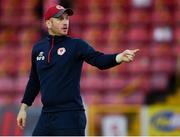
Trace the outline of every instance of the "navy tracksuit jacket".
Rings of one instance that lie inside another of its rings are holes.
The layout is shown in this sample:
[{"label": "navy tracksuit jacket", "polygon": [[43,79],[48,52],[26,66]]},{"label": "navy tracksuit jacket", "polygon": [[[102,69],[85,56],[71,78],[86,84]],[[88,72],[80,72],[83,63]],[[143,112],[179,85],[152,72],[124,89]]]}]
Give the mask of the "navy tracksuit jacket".
[{"label": "navy tracksuit jacket", "polygon": [[41,95],[41,99],[43,104],[43,112],[72,111],[79,111],[84,110],[82,100],[80,94],[80,79],[83,62],[84,60],[88,63],[101,69],[107,69],[112,67],[118,65],[115,59],[117,54],[110,54],[108,55],[94,50],[89,44],[82,40],[69,37],[70,36],[52,36],[50,35],[44,39],[40,41],[33,47],[32,54],[32,66],[29,79],[22,102],[30,106],[31,106],[35,98],[40,91]]},{"label": "navy tracksuit jacket", "polygon": [[[41,92],[41,98],[43,105],[43,111],[49,112],[56,111],[81,110],[85,109],[83,107],[82,100],[80,94],[80,79],[83,62],[84,60],[88,63],[101,69],[107,69],[112,67],[118,65],[115,59],[117,54],[113,54],[107,55],[94,50],[89,44],[84,41],[80,39],[76,39],[66,36],[53,36],[49,35],[48,37],[42,40],[35,45],[32,51],[32,66],[29,79],[22,102],[30,106],[39,92]],[[62,55],[57,54],[59,49],[59,51]]]}]

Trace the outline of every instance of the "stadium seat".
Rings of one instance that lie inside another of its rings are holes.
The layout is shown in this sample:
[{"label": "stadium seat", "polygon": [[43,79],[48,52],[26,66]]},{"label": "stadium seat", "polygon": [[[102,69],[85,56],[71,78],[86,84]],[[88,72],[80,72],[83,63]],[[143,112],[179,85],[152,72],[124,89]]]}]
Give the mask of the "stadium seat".
[{"label": "stadium seat", "polygon": [[89,11],[89,12],[86,16],[86,20],[88,21],[87,24],[89,26],[99,26],[99,28],[102,24],[103,26],[104,20],[103,22],[104,18],[103,14],[101,10],[97,8],[98,9],[93,9]]},{"label": "stadium seat", "polygon": [[0,87],[0,94],[2,94],[6,93],[6,94],[10,93],[14,91],[14,80],[10,77],[4,76],[0,78],[0,84],[1,82]]},{"label": "stadium seat", "polygon": [[21,76],[27,75],[29,73],[31,66],[31,52],[32,50],[30,46],[25,46],[23,45],[19,51],[19,59],[20,57],[19,62],[18,74]]},{"label": "stadium seat", "polygon": [[82,90],[81,89],[82,93],[83,103],[86,105],[96,104],[100,103],[102,99],[101,95],[98,94],[100,93],[96,91],[96,94],[94,90],[92,91],[85,92]]},{"label": "stadium seat", "polygon": [[142,58],[147,57],[149,58],[151,55],[149,48],[150,48],[150,43],[141,43],[143,42],[137,43],[132,43],[134,42],[130,43],[129,42],[126,46],[125,44],[125,49],[139,49],[140,50],[139,53],[138,52],[136,57],[139,58],[144,57]]},{"label": "stadium seat", "polygon": [[22,29],[19,33],[18,38],[19,36],[20,45],[23,46],[27,46],[32,47],[37,40],[40,39],[40,33],[39,35],[38,30],[35,26],[34,28]]},{"label": "stadium seat", "polygon": [[17,92],[18,92],[22,95],[24,93],[26,86],[27,83],[29,78],[28,77],[29,73],[26,73],[26,75],[20,75],[16,80],[14,83],[15,86],[14,87],[16,88]]},{"label": "stadium seat", "polygon": [[103,82],[101,78],[94,75],[92,75],[90,76],[81,78],[81,86],[82,90],[87,91],[91,90],[92,91],[96,92],[96,90],[101,90],[105,89]]},{"label": "stadium seat", "polygon": [[176,27],[174,30],[174,40],[177,44],[178,43],[180,42],[180,27]]},{"label": "stadium seat", "polygon": [[171,0],[173,1],[165,0],[153,0],[153,4],[155,4],[152,6],[157,7],[165,7],[169,9],[173,9],[175,5],[176,5],[178,0]]},{"label": "stadium seat", "polygon": [[180,49],[180,43],[179,45],[178,43],[174,45],[172,50],[174,58],[175,57],[179,57]]},{"label": "stadium seat", "polygon": [[141,73],[146,74],[150,72],[150,59],[146,57],[142,57],[140,58],[136,58],[136,60],[129,65],[128,70],[130,73],[136,74],[140,74]]},{"label": "stadium seat", "polygon": [[153,43],[155,44],[151,44],[149,48],[149,50],[151,57],[166,57],[164,56],[168,57],[167,56],[171,57],[173,54],[173,50],[172,52],[173,46],[173,45],[166,43]]},{"label": "stadium seat", "polygon": [[124,26],[128,25],[128,14],[125,10],[117,9],[114,9],[110,10],[106,15],[105,13],[104,19],[106,20],[102,20],[105,22],[103,23],[112,27],[119,26]]},{"label": "stadium seat", "polygon": [[117,0],[111,0],[110,4],[109,2],[111,8],[114,9],[120,9],[118,8],[122,9],[126,9],[130,8],[130,0],[119,0],[121,1]]},{"label": "stadium seat", "polygon": [[157,73],[172,74],[170,73],[174,72],[175,68],[175,63],[173,59],[174,58],[168,57],[162,56],[164,57],[155,58],[153,59],[150,66],[151,66],[151,71]]},{"label": "stadium seat", "polygon": [[107,90],[119,90],[123,87],[124,87],[127,82],[126,79],[127,78],[123,76],[119,76],[115,75],[117,76],[111,75],[110,76],[103,80],[103,87]]},{"label": "stadium seat", "polygon": [[168,83],[168,75],[161,73],[154,73],[151,75],[150,82],[151,88],[150,86],[151,92],[158,90],[159,91],[166,91]]},{"label": "stadium seat", "polygon": [[112,93],[112,91],[109,91],[109,94],[106,94],[102,95],[102,98],[100,103],[105,104],[125,104],[125,98],[122,97],[122,96]]},{"label": "stadium seat", "polygon": [[144,102],[144,97],[145,97],[143,93],[138,93],[138,91],[136,91],[135,94],[129,96],[125,96],[124,99],[124,104],[143,104]]},{"label": "stadium seat", "polygon": [[173,21],[172,23],[173,17],[171,13],[172,12],[165,8],[160,8],[158,9],[154,9],[152,13],[152,17],[151,20],[153,25],[172,25]]},{"label": "stadium seat", "polygon": [[148,28],[139,26],[132,26],[132,27],[128,29],[126,37],[127,41],[134,43],[133,42],[135,43],[138,42],[149,42],[151,38],[150,31],[149,32]]},{"label": "stadium seat", "polygon": [[150,11],[146,10],[140,10],[138,9],[134,10],[132,9],[129,14],[130,14],[129,17],[129,22],[132,26],[133,24],[136,25],[140,24],[145,25],[150,25],[150,21],[151,21],[149,17],[150,15]]},{"label": "stadium seat", "polygon": [[107,43],[108,45],[112,45],[116,44],[114,45],[119,44],[119,46],[121,42],[122,43],[126,42],[126,39],[124,38],[126,38],[124,34],[126,33],[126,30],[123,28],[111,28],[107,30],[106,35]]}]

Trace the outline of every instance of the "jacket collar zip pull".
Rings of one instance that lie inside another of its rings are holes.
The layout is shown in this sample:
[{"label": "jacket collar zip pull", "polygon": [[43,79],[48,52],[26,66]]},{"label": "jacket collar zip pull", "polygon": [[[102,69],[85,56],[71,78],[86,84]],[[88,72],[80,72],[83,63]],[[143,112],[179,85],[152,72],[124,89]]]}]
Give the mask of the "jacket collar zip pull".
[{"label": "jacket collar zip pull", "polygon": [[52,36],[51,47],[48,53],[48,63],[50,63],[51,55],[52,50],[54,46],[54,36]]}]

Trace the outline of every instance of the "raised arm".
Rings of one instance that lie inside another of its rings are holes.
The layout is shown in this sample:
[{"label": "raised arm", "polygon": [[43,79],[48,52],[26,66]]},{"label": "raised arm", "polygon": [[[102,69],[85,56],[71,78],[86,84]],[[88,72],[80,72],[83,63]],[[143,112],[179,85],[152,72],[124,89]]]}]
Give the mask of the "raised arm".
[{"label": "raised arm", "polygon": [[133,59],[135,55],[136,52],[139,51],[138,49],[134,50],[125,50],[125,51],[121,53],[109,54],[105,54],[101,52],[94,50],[89,44],[82,40],[78,40],[78,44],[77,46],[78,50],[78,54],[79,58],[85,60],[87,63],[97,67],[102,70],[104,69],[108,69],[117,65],[123,62],[128,62],[133,61]]}]

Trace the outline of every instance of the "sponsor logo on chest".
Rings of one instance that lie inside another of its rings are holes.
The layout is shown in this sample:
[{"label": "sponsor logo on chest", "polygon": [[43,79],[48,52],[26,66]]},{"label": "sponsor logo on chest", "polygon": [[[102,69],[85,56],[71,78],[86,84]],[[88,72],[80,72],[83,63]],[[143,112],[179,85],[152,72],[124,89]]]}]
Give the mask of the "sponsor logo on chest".
[{"label": "sponsor logo on chest", "polygon": [[44,52],[41,51],[37,57],[36,60],[38,61],[42,60],[45,60]]}]

